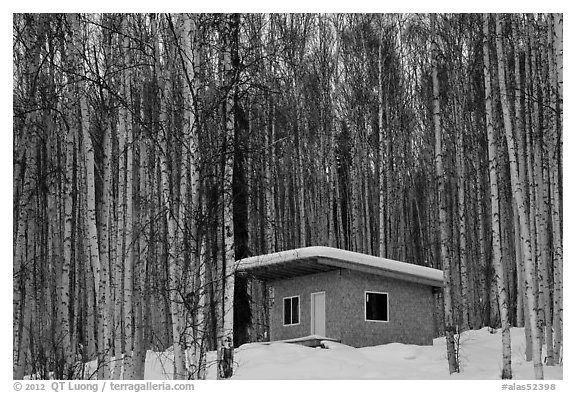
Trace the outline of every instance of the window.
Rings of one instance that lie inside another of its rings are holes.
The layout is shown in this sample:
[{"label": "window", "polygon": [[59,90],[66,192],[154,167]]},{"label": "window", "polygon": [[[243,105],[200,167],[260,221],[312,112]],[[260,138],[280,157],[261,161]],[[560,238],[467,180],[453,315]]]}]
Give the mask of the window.
[{"label": "window", "polygon": [[374,321],[387,322],[389,321],[388,298],[388,293],[376,292],[365,292],[365,321]]},{"label": "window", "polygon": [[284,326],[291,325],[295,325],[299,324],[300,310],[299,300],[299,296],[284,298]]}]

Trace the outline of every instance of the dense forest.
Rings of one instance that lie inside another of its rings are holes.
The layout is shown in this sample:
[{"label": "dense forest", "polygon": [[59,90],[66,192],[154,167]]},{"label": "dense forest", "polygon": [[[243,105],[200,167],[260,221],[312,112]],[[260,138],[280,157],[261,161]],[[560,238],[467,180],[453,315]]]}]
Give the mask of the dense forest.
[{"label": "dense forest", "polygon": [[[526,326],[526,358],[534,362],[535,378],[542,378],[545,366],[562,362],[562,206],[563,16],[553,14],[14,14],[13,29],[13,377],[54,378],[143,379],[146,350],[174,350],[174,378],[205,378],[206,352],[234,344],[268,339],[267,292],[265,284],[234,274],[235,262],[245,257],[312,245],[331,246],[442,269],[446,283],[439,304],[441,335],[446,335],[450,372],[458,372],[454,336],[460,331],[488,326],[502,329],[502,378],[512,378],[509,326]],[[97,376],[84,374],[83,363],[98,360]]]}]

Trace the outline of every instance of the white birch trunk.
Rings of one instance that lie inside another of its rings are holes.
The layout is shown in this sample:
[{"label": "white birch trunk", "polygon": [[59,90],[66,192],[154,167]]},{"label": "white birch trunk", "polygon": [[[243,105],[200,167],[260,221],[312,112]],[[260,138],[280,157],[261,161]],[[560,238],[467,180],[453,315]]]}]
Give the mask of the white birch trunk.
[{"label": "white birch trunk", "polygon": [[73,162],[75,146],[74,133],[72,128],[68,130],[66,138],[66,165],[64,193],[64,232],[63,245],[64,253],[60,293],[59,316],[58,320],[61,325],[62,337],[62,349],[64,356],[65,365],[64,378],[72,378],[71,373],[74,361],[74,355],[71,343],[71,331],[69,310],[70,306],[70,276],[72,264],[72,254],[73,242],[72,235],[73,213],[73,170],[74,166]]},{"label": "white birch trunk", "polygon": [[[526,198],[528,197],[527,182],[525,135],[525,128],[523,123],[522,108],[522,85],[520,69],[520,49],[515,47],[514,54],[515,103],[515,133],[517,145],[517,152],[519,179],[522,188],[522,192]],[[514,219],[516,254],[517,282],[517,322],[518,326],[525,326],[524,304],[524,300],[526,292],[525,287],[525,277],[520,232],[520,226],[518,209],[515,204],[513,208],[515,218]],[[516,19],[512,29],[512,41],[519,45],[519,41],[517,36],[518,22]],[[528,327],[530,326],[528,321]]]},{"label": "white birch trunk", "polygon": [[[198,136],[199,132],[196,116],[197,104],[195,100],[199,91],[199,82],[194,68],[199,66],[200,58],[197,43],[193,43],[192,37],[197,35],[197,30],[195,17],[187,14],[184,17],[183,30],[183,40],[185,59],[185,64],[188,84],[184,91],[184,96],[187,103],[185,136],[188,141],[187,148],[189,156],[190,189],[192,204],[191,209],[194,213],[189,223],[192,240],[192,266],[201,266],[199,235],[197,227],[196,219],[199,208],[200,193],[199,158]],[[204,367],[200,363],[202,357],[195,358],[197,353],[202,353],[201,347],[201,340],[190,340],[197,337],[188,336],[186,343],[187,347],[191,346],[194,357],[190,362],[193,369],[199,370]],[[191,290],[198,296],[203,296],[203,287],[192,286]],[[203,305],[195,311],[198,318],[203,319]],[[189,320],[193,321],[193,315],[191,315]],[[188,293],[189,288],[186,288],[185,293]],[[184,206],[181,206],[181,210],[184,210]],[[181,222],[182,227],[185,222]]]},{"label": "white birch trunk", "polygon": [[201,244],[199,253],[200,257],[196,273],[197,280],[195,286],[198,299],[196,318],[194,333],[194,345],[193,349],[194,363],[196,366],[196,378],[202,380],[206,378],[206,320],[204,316],[206,307],[206,266],[208,262],[205,238],[200,240]]},{"label": "white birch trunk", "polygon": [[[114,332],[113,321],[113,312],[110,307],[113,299],[112,286],[110,280],[111,263],[110,254],[110,232],[112,227],[109,223],[113,196],[112,191],[112,171],[111,167],[112,157],[112,131],[109,111],[103,114],[105,128],[103,138],[103,155],[102,176],[103,180],[102,203],[99,218],[100,227],[99,232],[100,257],[101,265],[100,295],[98,301],[98,313],[100,318],[98,335],[99,349],[98,379],[104,380],[111,379],[111,358],[113,346],[113,336]],[[111,20],[107,17],[103,22],[102,33],[104,37],[103,47],[106,59],[111,57],[111,49],[109,40],[111,36],[106,26]],[[109,94],[104,92],[104,100],[109,100]],[[107,78],[107,83],[111,80]]]},{"label": "white birch trunk", "polygon": [[[173,379],[184,379],[186,376],[184,352],[181,337],[180,309],[181,299],[178,292],[180,284],[179,279],[177,240],[177,227],[175,205],[172,200],[171,195],[168,167],[168,161],[170,154],[168,150],[168,127],[166,102],[168,94],[164,72],[162,67],[159,38],[155,41],[156,71],[160,93],[160,133],[161,137],[160,148],[160,167],[161,199],[164,209],[165,218],[167,223],[168,279],[168,288],[170,304],[170,310],[172,329],[172,335],[174,358],[174,368]],[[156,20],[153,20],[152,26],[153,36],[156,36]]]},{"label": "white birch trunk", "polygon": [[461,281],[462,311],[462,329],[467,330],[470,328],[469,304],[469,283],[467,259],[467,245],[466,236],[467,228],[466,224],[465,193],[465,181],[464,174],[465,170],[464,151],[464,129],[462,123],[459,118],[459,114],[455,114],[456,122],[457,132],[456,145],[456,173],[458,185],[457,189],[458,211],[458,243]]},{"label": "white birch trunk", "polygon": [[550,23],[552,32],[550,34],[550,79],[552,83],[552,106],[558,109],[559,114],[554,116],[554,128],[550,131],[548,151],[550,170],[551,201],[553,262],[554,274],[553,309],[554,345],[554,354],[555,362],[561,364],[562,360],[563,330],[563,260],[562,227],[561,223],[562,215],[562,202],[559,191],[559,174],[562,169],[562,137],[563,95],[563,44],[562,40],[563,14],[554,14]]},{"label": "white birch trunk", "polygon": [[[124,117],[123,124],[123,128],[119,128],[119,133],[124,133],[126,161],[125,172],[125,210],[124,234],[125,238],[124,279],[123,301],[124,321],[124,372],[123,379],[131,380],[135,378],[134,358],[133,325],[134,314],[133,305],[133,300],[134,288],[133,284],[134,250],[133,225],[133,142],[132,120],[131,111],[125,106],[120,107],[120,117]],[[128,21],[126,14],[123,18],[121,29],[123,33],[122,51],[124,59],[124,64],[130,64],[130,58],[128,54],[129,48]],[[123,90],[122,95],[126,106],[131,104],[130,81],[130,69],[125,69],[122,73],[121,89]]]},{"label": "white birch trunk", "polygon": [[[231,61],[231,53],[233,49],[233,37],[228,37],[229,46],[225,49],[223,62],[225,75],[228,87],[225,99],[225,159],[223,179],[223,212],[224,258],[224,275],[222,329],[219,335],[217,353],[219,363],[218,372],[218,378],[229,378],[233,372],[233,319],[235,259],[233,213],[232,190],[234,159],[234,143],[235,129],[234,98],[235,90],[233,73],[237,71],[233,69]],[[232,27],[231,36],[235,33]],[[231,28],[234,22],[230,21]],[[230,350],[229,357],[226,352]],[[229,364],[224,364],[225,359]]]},{"label": "white birch trunk", "polygon": [[124,297],[123,287],[124,267],[124,262],[126,246],[125,218],[126,204],[126,155],[125,151],[126,147],[125,122],[126,120],[121,109],[118,118],[118,129],[117,133],[119,158],[118,156],[118,189],[116,209],[116,236],[114,269],[112,278],[114,281],[114,295],[115,349],[114,353],[115,357],[113,375],[113,379],[118,379],[123,378],[124,356],[122,349],[125,336],[125,330],[123,317]]},{"label": "white birch trunk", "polygon": [[[528,223],[528,234],[530,241],[531,247],[536,246],[535,212],[534,214],[535,205],[534,186],[533,163],[532,134],[532,120],[530,107],[532,103],[532,87],[530,71],[531,65],[530,49],[528,44],[530,40],[528,32],[526,33],[525,70],[525,97],[524,104],[525,110],[524,133],[526,168],[526,183],[527,191],[525,195],[527,217]],[[527,361],[532,361],[533,357],[532,335],[536,333],[537,326],[533,325],[530,319],[530,308],[528,302],[529,293],[534,296],[534,304],[537,304],[537,294],[534,293],[535,283],[532,275],[530,292],[524,284],[525,291],[524,298],[525,312],[525,324],[526,358]],[[529,281],[527,267],[525,263],[523,268],[525,283]],[[534,253],[532,248],[532,258]],[[533,267],[535,268],[535,261]]]},{"label": "white birch trunk", "polygon": [[99,373],[98,379],[111,379],[111,355],[113,335],[112,315],[109,308],[111,300],[111,287],[109,278],[110,274],[109,241],[109,225],[111,201],[113,197],[111,191],[111,163],[112,149],[111,130],[108,122],[104,137],[103,192],[102,209],[100,223],[100,249],[101,267],[102,271],[100,285],[99,310],[99,315],[102,321],[101,328],[99,331],[99,352],[100,352],[98,369]]},{"label": "white birch trunk", "polygon": [[[79,86],[80,114],[82,133],[82,145],[85,162],[86,178],[86,189],[87,193],[86,198],[87,207],[86,216],[88,230],[87,232],[89,243],[90,261],[94,276],[93,278],[97,297],[99,293],[100,273],[100,264],[97,229],[96,227],[95,188],[94,157],[94,151],[91,138],[89,131],[89,113],[84,81],[80,79]],[[74,35],[74,47],[79,57],[75,62],[81,79],[85,73],[82,59],[79,54],[82,47],[82,33],[80,27],[80,18],[79,14],[73,14],[71,22]]]},{"label": "white birch trunk", "polygon": [[[505,62],[502,39],[502,22],[500,14],[496,20],[496,43],[498,62],[498,71],[501,101],[508,152],[510,171],[514,201],[518,209],[520,221],[521,238],[523,242],[523,255],[525,259],[525,265],[527,276],[528,305],[530,310],[531,327],[536,326],[536,310],[537,306],[532,291],[532,284],[535,273],[534,268],[534,262],[532,256],[532,249],[528,232],[528,218],[522,184],[520,182],[510,111],[510,104],[506,86],[504,62]],[[532,334],[533,346],[533,356],[535,379],[543,379],[543,373],[540,353],[537,353],[538,348],[536,335]],[[488,16],[485,15],[485,34],[487,37],[488,31]],[[484,46],[486,51],[485,55],[487,65],[490,65],[487,50],[487,41]],[[503,337],[504,335],[504,318],[507,314],[504,316],[501,309],[501,318],[503,321]],[[501,292],[503,296],[506,292]],[[502,350],[508,350],[506,347]]]},{"label": "white birch trunk", "polygon": [[264,171],[266,184],[265,199],[265,216],[264,220],[265,230],[265,253],[271,253],[276,251],[275,240],[274,193],[274,181],[273,174],[274,152],[275,152],[274,143],[275,119],[272,98],[268,96],[266,106],[267,110],[266,117],[266,124],[264,132],[264,140],[266,151],[264,162]]},{"label": "white birch trunk", "polygon": [[489,282],[486,275],[487,269],[487,264],[486,249],[487,251],[485,232],[486,234],[485,223],[485,215],[483,195],[481,191],[484,187],[483,182],[483,174],[481,170],[481,164],[480,153],[476,150],[476,157],[477,164],[476,173],[476,213],[478,221],[477,234],[478,238],[479,256],[480,271],[479,278],[479,314],[477,317],[478,320],[476,326],[484,326],[485,320],[485,311],[489,302]]},{"label": "white birch trunk", "polygon": [[386,218],[385,214],[386,204],[386,195],[385,190],[386,186],[385,181],[385,156],[384,154],[386,141],[386,137],[384,127],[384,104],[383,83],[382,79],[383,73],[382,45],[383,43],[383,28],[380,34],[378,52],[379,50],[378,61],[378,145],[378,163],[379,207],[379,256],[384,259],[387,255],[386,244]]},{"label": "white birch trunk", "polygon": [[[365,229],[364,238],[365,245],[363,252],[373,256],[372,241],[372,233],[370,207],[370,198],[369,175],[371,172],[370,170],[363,174],[364,181],[363,182],[364,187],[363,191],[364,221],[363,225]],[[364,168],[370,168],[370,165],[368,151],[369,147],[366,138],[363,144],[363,161]],[[364,119],[367,133],[371,134],[371,127],[366,116]]]},{"label": "white birch trunk", "polygon": [[[14,260],[13,265],[14,272],[13,277],[13,376],[14,380],[23,380],[26,368],[26,354],[29,344],[29,310],[27,291],[29,276],[27,265],[27,254],[28,238],[27,233],[33,234],[34,212],[34,203],[35,179],[32,172],[36,169],[36,137],[31,134],[28,138],[28,146],[25,147],[26,167],[24,171],[24,182],[19,203],[19,208]],[[32,123],[34,114],[26,118]]]},{"label": "white birch trunk", "polygon": [[[297,179],[298,207],[299,237],[299,247],[306,247],[306,223],[305,200],[306,195],[304,185],[304,169],[303,150],[300,126],[300,111],[298,101],[296,104],[296,144],[297,166],[296,171]],[[297,102],[299,99],[299,94],[295,94]]]},{"label": "white birch trunk", "polygon": [[543,179],[543,166],[541,136],[541,131],[535,135],[534,142],[534,169],[536,188],[536,204],[537,240],[536,257],[538,268],[538,280],[540,284],[539,292],[542,298],[539,299],[541,305],[540,310],[544,315],[542,319],[544,320],[544,337],[547,348],[546,364],[550,366],[554,365],[553,347],[552,326],[551,304],[548,272],[549,266],[549,253],[550,255],[548,230],[549,226],[549,218],[547,194],[548,195],[548,186]]},{"label": "white birch trunk", "polygon": [[[433,39],[432,46],[432,71],[433,93],[433,116],[435,136],[435,160],[437,189],[438,201],[439,201],[438,208],[440,232],[441,252],[440,256],[444,275],[444,284],[443,288],[444,302],[444,323],[449,369],[450,374],[460,371],[456,352],[454,337],[456,330],[454,324],[452,305],[451,282],[452,284],[451,274],[450,257],[448,248],[449,240],[449,232],[447,216],[446,196],[445,187],[445,177],[443,163],[443,157],[442,130],[440,106],[440,89],[438,75],[438,63],[439,49],[436,42]],[[435,25],[435,17],[431,23]]]}]

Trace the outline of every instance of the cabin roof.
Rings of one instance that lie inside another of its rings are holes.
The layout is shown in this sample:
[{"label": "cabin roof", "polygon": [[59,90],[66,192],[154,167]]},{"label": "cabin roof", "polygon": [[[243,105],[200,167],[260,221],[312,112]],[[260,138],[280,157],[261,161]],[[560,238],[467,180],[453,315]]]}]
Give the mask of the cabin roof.
[{"label": "cabin roof", "polygon": [[443,272],[440,270],[422,266],[340,249],[328,247],[316,246],[289,250],[247,258],[237,261],[237,271],[246,273],[262,281],[276,281],[306,275],[336,270],[341,268],[364,272],[437,287],[443,287]]}]

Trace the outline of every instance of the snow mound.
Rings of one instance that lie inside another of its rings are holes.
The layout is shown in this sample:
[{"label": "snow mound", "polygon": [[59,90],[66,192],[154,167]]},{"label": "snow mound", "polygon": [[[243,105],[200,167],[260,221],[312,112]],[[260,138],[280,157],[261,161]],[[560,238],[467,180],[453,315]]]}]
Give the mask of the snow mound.
[{"label": "snow mound", "polygon": [[[233,379],[264,380],[285,379],[385,379],[413,380],[424,379],[458,379],[473,380],[500,379],[502,363],[501,340],[501,332],[485,328],[480,330],[463,332],[460,337],[460,355],[461,373],[449,375],[446,357],[445,338],[436,338],[432,346],[423,346],[394,343],[364,348],[354,348],[340,343],[329,341],[321,341],[325,348],[311,348],[293,344],[281,343],[274,343],[266,345],[255,343],[243,345],[237,350],[235,359],[237,365]],[[512,366],[514,379],[533,379],[533,362],[526,362],[523,356],[525,349],[524,329],[520,328],[511,328],[512,346]],[[544,367],[545,379],[562,379],[562,366]]]},{"label": "snow mound", "polygon": [[[259,343],[244,344],[235,350],[235,367],[233,379],[244,380],[310,380],[314,379],[355,380],[365,379],[422,380],[443,380],[447,379],[470,380],[500,380],[502,364],[501,339],[501,331],[487,328],[463,332],[460,336],[460,373],[449,375],[446,357],[446,346],[444,337],[435,339],[432,346],[423,346],[394,343],[370,347],[356,348],[329,340],[321,340],[322,348],[313,348],[285,342]],[[525,340],[523,328],[511,328],[513,378],[522,380],[533,379],[533,363],[524,360]],[[159,354],[149,351],[146,360],[145,379],[171,379],[171,372],[173,365],[173,354],[170,350]],[[545,379],[558,380],[563,378],[563,366],[548,367],[544,366]],[[216,379],[216,352],[208,352],[207,357],[208,370],[207,379]]]}]

